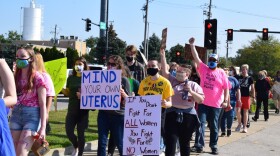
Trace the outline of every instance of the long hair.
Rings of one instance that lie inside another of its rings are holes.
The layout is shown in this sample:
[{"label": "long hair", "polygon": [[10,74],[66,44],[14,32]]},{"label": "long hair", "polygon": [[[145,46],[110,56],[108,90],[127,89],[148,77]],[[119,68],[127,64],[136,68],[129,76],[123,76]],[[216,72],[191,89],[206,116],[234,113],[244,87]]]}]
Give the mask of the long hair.
[{"label": "long hair", "polygon": [[109,61],[111,59],[115,61],[113,62],[117,64],[117,69],[121,69],[122,71],[122,76],[125,77],[127,76],[127,74],[125,69],[123,60],[120,56],[116,55],[113,55],[109,56]]},{"label": "long hair", "polygon": [[84,65],[84,70],[88,70],[89,69],[87,63],[86,59],[84,57],[80,57],[78,58],[74,61],[73,68],[73,73],[72,71],[73,75],[72,73],[73,76],[77,76],[77,73],[75,69],[75,65],[76,61],[81,61]]},{"label": "long hair", "polygon": [[43,58],[41,54],[40,53],[36,53],[35,55],[35,59],[36,61],[35,62],[37,70],[37,71],[42,72],[40,73],[46,72],[46,71]]},{"label": "long hair", "polygon": [[26,46],[28,47],[21,47],[17,50],[24,50],[28,53],[30,57],[28,70],[27,73],[27,77],[28,81],[26,85],[25,86],[21,86],[20,80],[21,80],[22,69],[16,67],[15,73],[15,77],[16,87],[17,91],[20,92],[24,90],[25,91],[31,91],[34,86],[34,82],[33,82],[36,70],[35,63],[36,58],[33,56],[35,56],[34,49],[33,51],[32,47]]}]

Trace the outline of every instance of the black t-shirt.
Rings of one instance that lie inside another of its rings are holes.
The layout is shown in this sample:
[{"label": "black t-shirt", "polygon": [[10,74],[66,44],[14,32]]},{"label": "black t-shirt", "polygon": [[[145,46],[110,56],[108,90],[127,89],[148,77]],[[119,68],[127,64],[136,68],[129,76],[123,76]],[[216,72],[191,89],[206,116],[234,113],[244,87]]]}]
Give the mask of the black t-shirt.
[{"label": "black t-shirt", "polygon": [[260,80],[259,78],[256,82],[255,88],[257,95],[257,99],[267,99],[269,94],[269,89],[270,91],[271,87],[269,83],[266,79],[265,79]]},{"label": "black t-shirt", "polygon": [[238,80],[240,84],[240,86],[241,96],[245,96],[246,97],[250,96],[250,88],[251,84],[255,83],[254,82],[253,78],[250,76],[245,77],[241,76],[240,76]]}]

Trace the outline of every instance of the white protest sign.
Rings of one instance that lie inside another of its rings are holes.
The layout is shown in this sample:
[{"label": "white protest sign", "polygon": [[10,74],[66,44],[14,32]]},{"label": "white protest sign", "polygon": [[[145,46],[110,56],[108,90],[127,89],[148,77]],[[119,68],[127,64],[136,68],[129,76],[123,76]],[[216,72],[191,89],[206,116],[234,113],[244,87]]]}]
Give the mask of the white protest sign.
[{"label": "white protest sign", "polygon": [[161,127],[161,95],[150,95],[146,96],[138,96],[130,97],[126,98],[125,118],[124,122],[123,153],[125,155],[160,155],[160,143],[161,133],[160,135]]},{"label": "white protest sign", "polygon": [[120,94],[121,80],[121,70],[91,70],[89,71],[83,71],[81,81],[81,95],[80,108],[83,109],[89,109],[110,110],[119,110],[120,108],[120,104],[121,98]]}]

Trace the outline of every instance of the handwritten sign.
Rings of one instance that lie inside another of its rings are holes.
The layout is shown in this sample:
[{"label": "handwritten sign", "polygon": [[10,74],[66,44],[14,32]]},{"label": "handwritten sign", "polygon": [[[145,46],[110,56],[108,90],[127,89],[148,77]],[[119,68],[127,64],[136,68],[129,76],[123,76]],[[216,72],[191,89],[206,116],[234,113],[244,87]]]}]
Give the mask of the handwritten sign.
[{"label": "handwritten sign", "polygon": [[[200,59],[205,63],[207,59],[207,49],[203,47],[195,46]],[[189,44],[185,44],[185,49],[184,47],[185,51],[185,56],[186,54],[185,59],[188,60],[194,60],[193,55],[192,57],[191,49]]]},{"label": "handwritten sign", "polygon": [[80,100],[81,98],[80,107],[82,109],[89,109],[110,110],[119,110],[120,108],[120,104],[121,98],[120,94],[121,80],[121,70],[91,70],[89,71],[83,71],[81,81],[81,95]]},{"label": "handwritten sign", "polygon": [[126,98],[125,120],[124,121],[124,131],[123,144],[124,142],[123,151],[124,155],[160,155],[160,140],[161,134],[160,136],[161,118],[161,95],[149,95],[147,96],[138,96],[130,97]]},{"label": "handwritten sign", "polygon": [[65,83],[67,78],[65,72],[66,74],[67,68],[67,58],[60,58],[62,59],[58,59],[50,61],[44,63],[46,70],[49,74],[50,75],[54,85],[55,91],[56,96],[62,89]]},{"label": "handwritten sign", "polygon": [[166,28],[162,30],[162,36],[161,45],[161,49],[166,49],[167,33],[167,28]]}]

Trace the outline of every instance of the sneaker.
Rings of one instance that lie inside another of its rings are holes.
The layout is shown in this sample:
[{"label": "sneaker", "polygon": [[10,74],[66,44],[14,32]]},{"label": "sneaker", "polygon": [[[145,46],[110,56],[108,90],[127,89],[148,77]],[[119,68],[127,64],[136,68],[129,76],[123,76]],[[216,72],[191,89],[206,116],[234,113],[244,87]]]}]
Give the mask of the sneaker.
[{"label": "sneaker", "polygon": [[248,121],[246,127],[249,128],[250,126],[250,121]]},{"label": "sneaker", "polygon": [[228,129],[227,132],[227,137],[231,136],[231,130]]},{"label": "sneaker", "polygon": [[220,154],[218,153],[218,149],[216,148],[211,148],[211,152],[212,150],[211,154],[216,155]]},{"label": "sneaker", "polygon": [[225,132],[222,132],[221,135],[221,137],[224,137],[226,135]]},{"label": "sneaker", "polygon": [[242,127],[242,125],[241,124],[237,126],[235,130],[236,132],[240,132],[240,131]]},{"label": "sneaker", "polygon": [[265,119],[266,123],[268,120],[269,119]]},{"label": "sneaker", "polygon": [[242,132],[243,133],[247,133],[248,129],[247,131],[247,128],[244,128]]},{"label": "sneaker", "polygon": [[75,148],[71,155],[72,156],[78,156],[78,148]]},{"label": "sneaker", "polygon": [[194,146],[192,147],[191,148],[191,152],[200,153],[204,152],[203,151],[203,148],[199,148],[199,147]]},{"label": "sneaker", "polygon": [[257,122],[257,118],[253,117],[252,116],[252,120],[256,122]]}]

